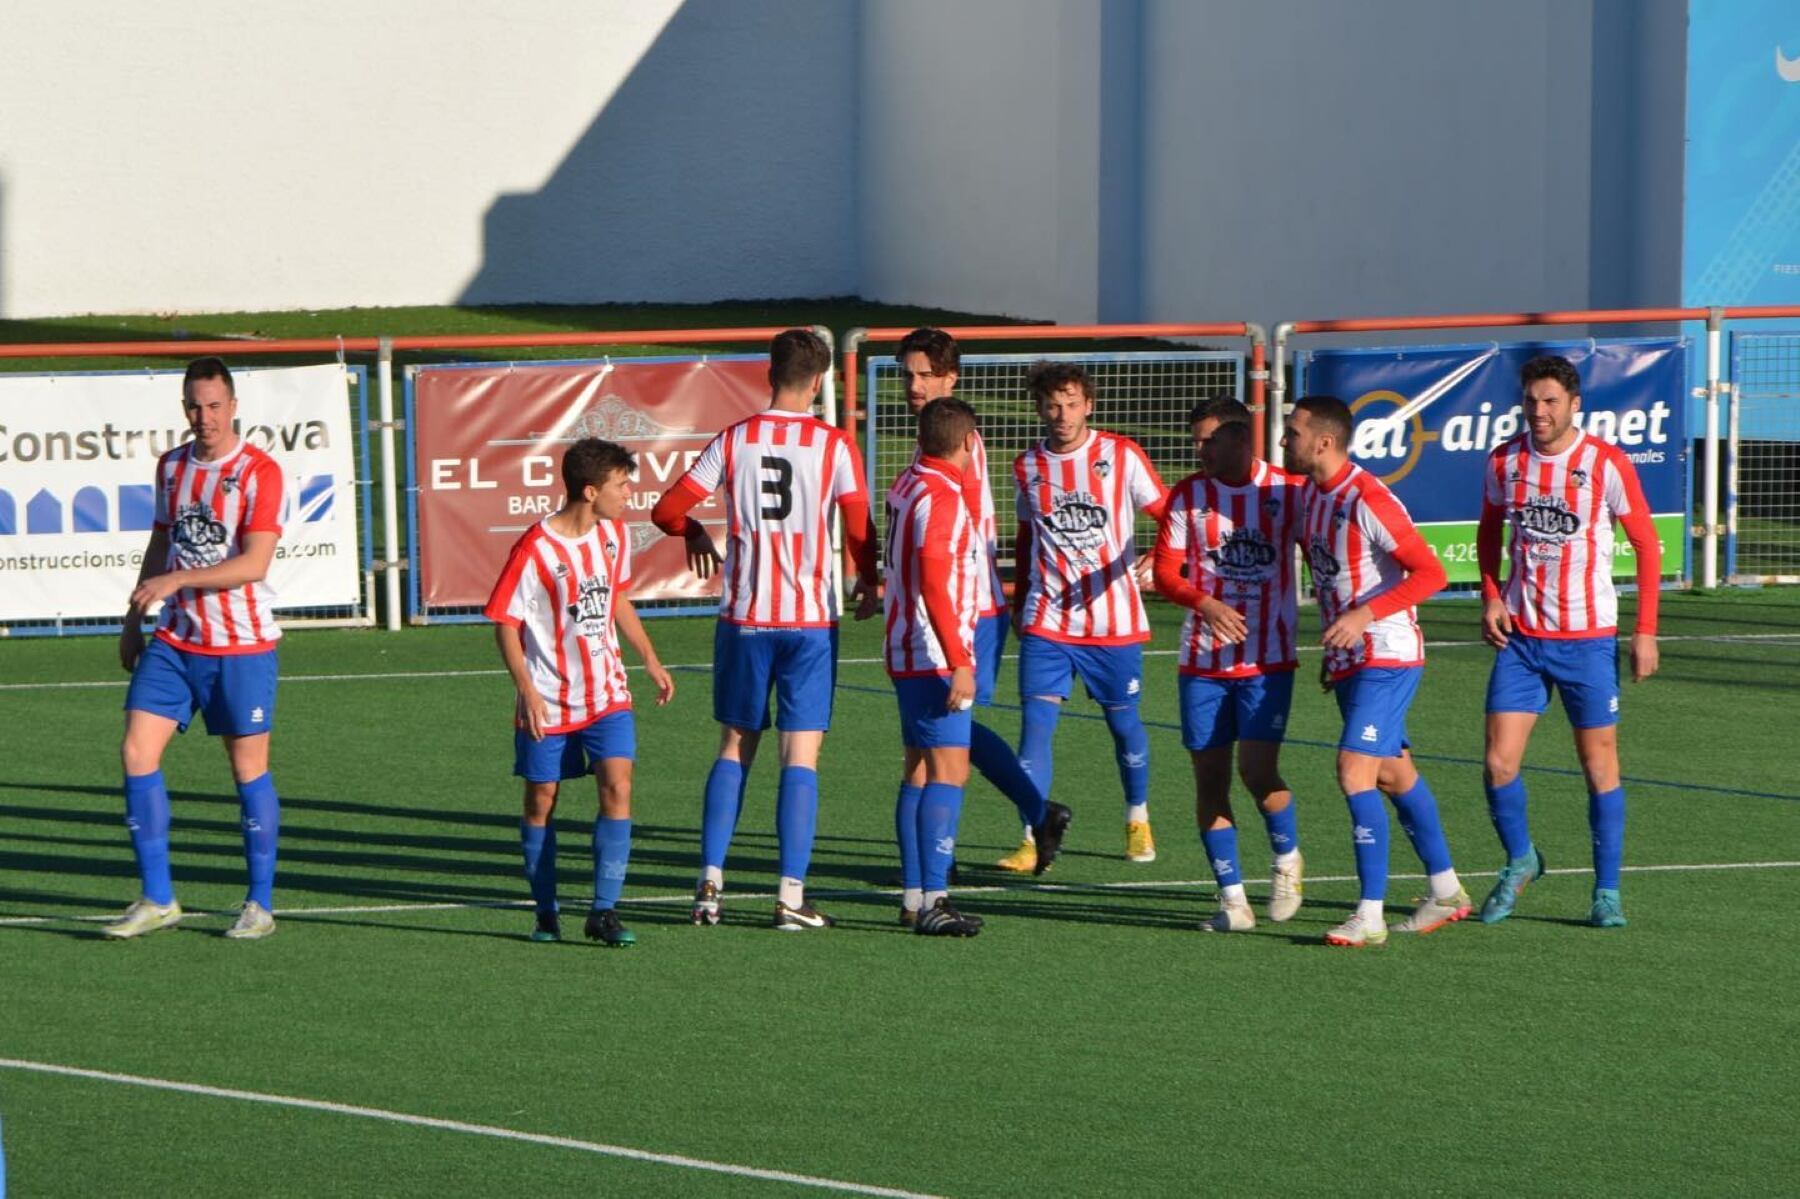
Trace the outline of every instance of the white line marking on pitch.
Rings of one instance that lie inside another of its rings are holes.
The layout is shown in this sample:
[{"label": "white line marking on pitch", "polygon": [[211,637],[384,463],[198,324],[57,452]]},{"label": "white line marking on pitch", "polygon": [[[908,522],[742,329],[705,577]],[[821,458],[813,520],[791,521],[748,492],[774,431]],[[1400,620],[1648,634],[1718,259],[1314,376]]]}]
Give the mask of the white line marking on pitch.
[{"label": "white line marking on pitch", "polygon": [[[960,886],[952,889],[959,895],[1045,892],[1074,893],[1170,888],[1197,888],[1216,885],[1213,879],[1192,880],[1140,880],[1094,883],[1025,883]],[[274,915],[300,919],[323,916],[474,910],[526,910],[532,906],[529,900],[486,902],[444,902],[275,909]],[[1758,862],[1631,865],[1621,867],[1625,873],[1657,873],[1800,868],[1800,861],[1762,861]],[[59,921],[98,922],[115,920],[117,913],[98,915],[43,915],[0,918],[0,927],[36,925]],[[903,893],[897,887],[851,890],[809,890],[815,898],[856,899],[866,897],[894,897]],[[628,907],[692,902],[692,894],[681,894],[624,898],[621,905]],[[776,892],[731,892],[724,893],[733,901],[766,901],[776,898]],[[236,918],[237,911],[209,912],[191,909],[184,911],[184,919]],[[1307,876],[1308,884],[1357,883],[1355,875]],[[1593,872],[1587,867],[1548,869],[1551,876],[1587,875]],[[1423,873],[1390,874],[1391,881],[1414,881],[1426,878]],[[1268,879],[1245,879],[1247,886],[1268,885]]]},{"label": "white line marking on pitch", "polygon": [[196,1095],[338,1114],[573,1150],[648,1163],[855,1194],[911,1199],[935,1199],[928,1194],[799,1174],[641,1150],[627,1147],[341,1103],[94,1070],[20,1059],[0,1058],[0,1068],[143,1087]]},{"label": "white line marking on pitch", "polygon": [[[505,676],[504,669],[485,668],[456,670],[337,673],[282,676],[281,683],[365,681],[490,677]],[[1800,646],[1800,633],[1765,633],[1761,634],[1719,634],[1658,636],[1659,643],[1690,642],[1729,643],[1733,642],[1790,643]],[[121,678],[116,680],[103,680],[0,683],[0,691],[42,691],[125,687],[129,680]],[[1428,648],[1466,648],[1484,645],[1479,639],[1432,641],[1426,643]],[[885,660],[877,657],[840,658],[839,666],[880,665]],[[664,664],[668,669],[689,671],[710,670],[713,663],[707,662]],[[1179,649],[1148,649],[1143,652],[1146,657],[1175,656]],[[1319,652],[1321,647],[1308,645],[1297,647],[1300,653]],[[1016,660],[1017,653],[1003,655],[1003,660]],[[628,665],[628,671],[642,671],[642,666]]]}]

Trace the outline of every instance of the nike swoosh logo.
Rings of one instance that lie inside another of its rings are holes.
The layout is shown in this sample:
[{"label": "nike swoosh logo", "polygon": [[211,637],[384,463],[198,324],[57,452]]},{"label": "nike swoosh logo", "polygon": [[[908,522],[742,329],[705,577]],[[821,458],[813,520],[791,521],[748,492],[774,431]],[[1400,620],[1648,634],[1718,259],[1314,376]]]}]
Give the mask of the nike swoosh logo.
[{"label": "nike swoosh logo", "polygon": [[1800,58],[1789,59],[1784,55],[1779,44],[1775,49],[1775,65],[1777,73],[1784,82],[1795,83],[1800,83]]}]

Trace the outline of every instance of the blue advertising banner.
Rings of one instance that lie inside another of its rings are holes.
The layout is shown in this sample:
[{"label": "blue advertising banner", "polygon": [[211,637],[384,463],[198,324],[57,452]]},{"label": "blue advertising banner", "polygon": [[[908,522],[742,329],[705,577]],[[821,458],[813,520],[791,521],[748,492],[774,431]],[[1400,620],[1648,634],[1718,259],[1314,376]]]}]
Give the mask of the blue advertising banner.
[{"label": "blue advertising banner", "polygon": [[1689,11],[1682,303],[1694,306],[1800,303],[1800,5],[1793,0],[1690,0]]},{"label": "blue advertising banner", "polygon": [[[1440,556],[1453,584],[1476,581],[1475,531],[1481,508],[1481,466],[1490,451],[1522,430],[1518,370],[1529,357],[1553,352],[1570,359],[1582,377],[1583,395],[1577,422],[1585,431],[1622,448],[1637,468],[1662,543],[1666,574],[1679,573],[1684,555],[1689,470],[1684,415],[1687,342],[1663,339],[1381,349],[1318,349],[1300,355],[1302,394],[1334,394],[1348,402],[1357,418],[1351,457],[1390,485]],[[1624,544],[1614,573],[1628,577],[1635,568]]]}]

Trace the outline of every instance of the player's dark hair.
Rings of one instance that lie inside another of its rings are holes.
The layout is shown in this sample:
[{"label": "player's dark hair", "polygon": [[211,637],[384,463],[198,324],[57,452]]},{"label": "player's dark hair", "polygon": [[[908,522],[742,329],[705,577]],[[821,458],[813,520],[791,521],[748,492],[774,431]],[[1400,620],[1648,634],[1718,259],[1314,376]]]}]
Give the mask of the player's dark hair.
[{"label": "player's dark hair", "polygon": [[771,341],[769,377],[771,385],[778,390],[792,391],[806,387],[813,379],[831,369],[830,352],[822,339],[810,329],[796,328],[778,333]]},{"label": "player's dark hair", "polygon": [[1340,447],[1348,452],[1352,431],[1354,427],[1354,418],[1348,406],[1337,396],[1320,394],[1301,397],[1294,404],[1295,411],[1305,411],[1319,424],[1336,438]]},{"label": "player's dark hair", "polygon": [[1578,397],[1581,393],[1580,376],[1573,364],[1567,358],[1557,355],[1540,355],[1529,360],[1521,366],[1520,377],[1522,389],[1537,381],[1548,380],[1556,382],[1572,397]]},{"label": "player's dark hair", "polygon": [[1030,366],[1027,376],[1028,393],[1034,406],[1048,399],[1058,391],[1072,384],[1078,385],[1083,393],[1091,402],[1095,397],[1094,387],[1086,368],[1078,363],[1054,361],[1039,361]]},{"label": "player's dark hair", "polygon": [[1252,415],[1248,407],[1232,395],[1221,394],[1199,400],[1190,409],[1188,420],[1190,426],[1206,419],[1216,419],[1221,425],[1234,424],[1252,425]]},{"label": "player's dark hair", "polygon": [[960,350],[954,338],[943,330],[931,327],[922,327],[912,331],[900,341],[895,354],[896,362],[903,361],[908,354],[916,352],[923,353],[935,373],[960,372]]},{"label": "player's dark hair", "polygon": [[978,427],[978,419],[974,408],[963,400],[949,397],[931,401],[922,408],[918,417],[920,451],[925,455],[942,458],[955,451],[969,434]]},{"label": "player's dark hair", "polygon": [[586,486],[601,487],[613,473],[621,471],[629,474],[636,469],[635,457],[622,446],[610,441],[590,437],[578,440],[565,451],[561,467],[562,478],[568,497],[575,499],[581,496]]},{"label": "player's dark hair", "polygon": [[185,369],[183,383],[183,394],[186,395],[188,387],[194,382],[211,379],[222,379],[229,392],[235,397],[235,387],[231,372],[222,358],[215,356],[207,356],[190,361]]}]

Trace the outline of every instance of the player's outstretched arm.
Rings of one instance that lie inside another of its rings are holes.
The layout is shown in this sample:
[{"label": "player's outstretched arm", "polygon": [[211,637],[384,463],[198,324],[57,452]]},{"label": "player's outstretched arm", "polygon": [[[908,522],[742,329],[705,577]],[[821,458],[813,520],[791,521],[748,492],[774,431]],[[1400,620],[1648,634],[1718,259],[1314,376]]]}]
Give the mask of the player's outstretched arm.
[{"label": "player's outstretched arm", "polygon": [[280,535],[270,530],[244,533],[242,551],[212,566],[190,570],[176,570],[140,581],[130,600],[140,610],[145,610],[181,589],[227,590],[263,580],[267,576]]},{"label": "player's outstretched arm", "polygon": [[[144,647],[142,624],[146,606],[137,604],[134,599],[128,601],[128,609],[122,624],[119,647],[121,665],[128,672],[133,671]],[[139,575],[133,590],[134,598],[138,589],[166,563],[169,545],[169,534],[166,528],[153,528],[146,547]]]},{"label": "player's outstretched arm", "polygon": [[675,695],[675,683],[671,674],[662,664],[634,606],[629,599],[622,596],[618,597],[615,618],[621,635],[642,660],[647,674],[657,688],[657,705],[661,706],[668,703]]},{"label": "player's outstretched arm", "polygon": [[501,622],[495,625],[496,640],[504,664],[514,683],[517,694],[517,712],[525,727],[534,740],[542,740],[547,722],[547,705],[531,680],[518,627],[514,624]]}]

